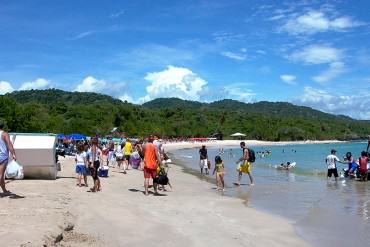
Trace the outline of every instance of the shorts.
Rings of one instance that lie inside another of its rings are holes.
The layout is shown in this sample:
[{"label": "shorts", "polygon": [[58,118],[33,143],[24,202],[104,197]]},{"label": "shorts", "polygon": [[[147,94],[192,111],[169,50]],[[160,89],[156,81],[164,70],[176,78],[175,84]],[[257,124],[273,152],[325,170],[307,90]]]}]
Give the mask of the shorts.
[{"label": "shorts", "polygon": [[130,156],[132,155],[125,155],[124,158],[125,156],[125,160],[129,161],[130,160]]},{"label": "shorts", "polygon": [[124,156],[122,155],[116,155],[116,161],[123,161],[124,160]]},{"label": "shorts", "polygon": [[157,170],[158,169],[150,169],[146,167],[144,167],[144,178],[153,178],[153,179],[158,177]]},{"label": "shorts", "polygon": [[87,171],[85,165],[81,165],[80,164],[76,165],[76,173],[79,174],[86,175]]},{"label": "shorts", "polygon": [[331,168],[333,169],[328,169],[327,177],[331,177],[332,175],[333,173],[334,175],[334,177],[337,178],[338,177],[338,173],[337,168]]},{"label": "shorts", "polygon": [[240,166],[239,171],[239,173],[251,173],[251,169],[252,163],[247,161],[243,161],[245,162]]},{"label": "shorts", "polygon": [[4,159],[3,161],[0,161],[0,165],[4,165],[3,164],[7,165],[8,163],[8,159]]},{"label": "shorts", "polygon": [[207,159],[201,159],[199,165],[201,169],[208,169],[208,166]]}]

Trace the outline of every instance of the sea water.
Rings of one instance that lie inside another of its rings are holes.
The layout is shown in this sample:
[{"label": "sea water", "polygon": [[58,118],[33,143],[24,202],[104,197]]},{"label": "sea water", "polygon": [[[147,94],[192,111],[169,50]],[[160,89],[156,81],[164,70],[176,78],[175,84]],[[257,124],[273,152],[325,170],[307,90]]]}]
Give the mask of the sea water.
[{"label": "sea water", "polygon": [[[287,218],[295,225],[298,233],[316,246],[327,246],[331,245],[344,246],[357,245],[370,246],[370,182],[361,182],[354,179],[347,179],[341,178],[336,182],[332,179],[327,180],[326,175],[327,169],[325,159],[332,149],[336,149],[338,157],[342,160],[346,152],[351,152],[355,158],[359,158],[361,151],[366,149],[367,143],[361,142],[348,143],[259,146],[251,147],[256,153],[256,161],[252,167],[252,173],[255,181],[255,186],[250,186],[248,175],[244,174],[241,183],[243,184],[239,187],[232,184],[237,181],[236,162],[242,155],[242,151],[240,147],[231,148],[227,147],[208,148],[208,154],[212,164],[211,173],[214,166],[214,156],[220,155],[225,166],[225,173],[226,192],[222,195],[237,197],[243,199],[246,205]],[[185,149],[173,152],[174,157],[187,167],[199,171],[199,149]],[[289,162],[296,162],[296,167],[289,171],[276,169],[279,164]],[[349,165],[337,163],[338,172]],[[272,153],[264,157],[258,153],[267,150]]]}]

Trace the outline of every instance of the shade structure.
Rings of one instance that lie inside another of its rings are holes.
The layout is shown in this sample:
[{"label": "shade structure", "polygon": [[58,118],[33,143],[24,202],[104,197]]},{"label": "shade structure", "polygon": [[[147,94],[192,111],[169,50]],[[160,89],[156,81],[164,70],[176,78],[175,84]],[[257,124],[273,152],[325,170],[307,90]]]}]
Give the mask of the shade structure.
[{"label": "shade structure", "polygon": [[238,133],[235,133],[229,136],[234,137],[243,137],[247,135],[241,133],[237,132]]},{"label": "shade structure", "polygon": [[66,138],[74,140],[85,140],[86,138],[87,137],[81,134],[74,133],[74,134],[67,135]]},{"label": "shade structure", "polygon": [[59,134],[57,134],[57,139],[64,139],[65,137],[65,135],[61,133]]}]

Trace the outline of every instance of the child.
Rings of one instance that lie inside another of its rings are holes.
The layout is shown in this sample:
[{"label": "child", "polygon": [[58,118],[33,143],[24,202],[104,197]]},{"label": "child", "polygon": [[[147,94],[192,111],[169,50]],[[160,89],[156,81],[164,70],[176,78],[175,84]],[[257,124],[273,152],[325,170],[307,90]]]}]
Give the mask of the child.
[{"label": "child", "polygon": [[220,191],[224,191],[224,166],[222,162],[222,160],[220,156],[216,156],[215,159],[215,166],[213,171],[213,175],[214,175],[216,171],[217,190]]},{"label": "child", "polygon": [[81,144],[79,144],[77,148],[77,153],[75,157],[76,165],[76,172],[78,175],[77,180],[77,184],[80,188],[81,187],[81,183],[82,177],[83,177],[85,184],[83,185],[88,186],[87,182],[87,178],[86,173],[87,173],[86,166],[87,166],[86,153],[84,150],[84,146]]}]

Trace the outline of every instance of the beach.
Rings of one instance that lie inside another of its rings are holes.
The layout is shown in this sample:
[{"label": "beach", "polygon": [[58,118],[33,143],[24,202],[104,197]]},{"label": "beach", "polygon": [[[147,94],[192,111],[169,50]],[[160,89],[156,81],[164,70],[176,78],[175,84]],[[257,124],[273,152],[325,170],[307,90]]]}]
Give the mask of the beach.
[{"label": "beach", "polygon": [[276,142],[270,141],[248,140],[208,140],[210,141],[198,142],[190,142],[186,141],[182,142],[173,142],[165,143],[164,146],[165,150],[168,151],[183,149],[200,147],[205,144],[209,148],[216,147],[220,148],[223,147],[239,147],[241,141],[245,142],[246,146],[264,146],[283,145],[312,144],[335,143],[341,143],[344,141],[334,140],[317,140],[295,141],[286,141]]},{"label": "beach", "polygon": [[[57,180],[22,180],[8,181],[7,188],[17,195],[0,198],[1,207],[0,219],[4,226],[0,229],[1,246],[142,246],[146,245],[155,246],[299,246],[309,246],[309,244],[300,238],[295,232],[293,225],[287,220],[277,216],[268,214],[245,206],[242,199],[223,196],[215,192],[215,185],[200,180],[196,177],[184,172],[182,167],[172,164],[169,173],[170,180],[173,187],[172,191],[165,192],[161,191],[162,196],[144,196],[143,175],[141,171],[130,169],[126,175],[110,169],[109,178],[101,178],[102,184],[102,192],[96,193],[88,192],[88,187],[80,187],[76,186],[73,157],[61,158],[62,169]],[[166,144],[166,150],[172,150],[190,147],[197,144],[184,144]],[[230,141],[231,146],[240,141]],[[92,184],[90,176],[88,182]]]}]

